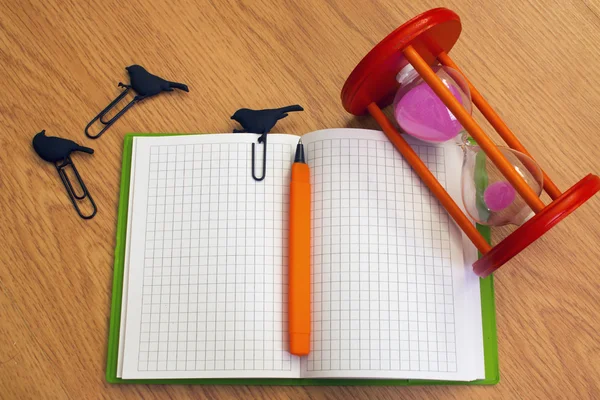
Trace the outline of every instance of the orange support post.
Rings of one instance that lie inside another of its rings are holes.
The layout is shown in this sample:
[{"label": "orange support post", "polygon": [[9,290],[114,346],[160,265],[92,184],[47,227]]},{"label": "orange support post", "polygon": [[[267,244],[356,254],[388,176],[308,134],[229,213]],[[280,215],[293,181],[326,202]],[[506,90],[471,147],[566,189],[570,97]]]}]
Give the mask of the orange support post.
[{"label": "orange support post", "polygon": [[[465,75],[453,61],[446,52],[442,50],[437,57],[441,64],[457,70],[462,74],[469,86],[473,103],[481,112],[488,121],[509,147],[533,158],[514,134],[475,87],[471,83]],[[542,169],[543,177],[543,187],[547,194],[554,200],[560,196],[561,192],[544,171]]]},{"label": "orange support post", "polygon": [[453,114],[486,154],[534,212],[538,213],[545,208],[544,204],[536,194],[520,175],[515,171],[514,167],[502,154],[477,123],[458,101],[426,62],[413,47],[409,45],[403,50],[403,54],[423,79],[432,89],[440,99]]},{"label": "orange support post", "polygon": [[368,104],[368,110],[371,115],[378,123],[390,141],[403,156],[417,174],[440,202],[457,224],[469,238],[482,254],[486,254],[491,248],[491,247],[468,218],[427,167],[408,143],[404,139],[389,120],[375,103]]}]

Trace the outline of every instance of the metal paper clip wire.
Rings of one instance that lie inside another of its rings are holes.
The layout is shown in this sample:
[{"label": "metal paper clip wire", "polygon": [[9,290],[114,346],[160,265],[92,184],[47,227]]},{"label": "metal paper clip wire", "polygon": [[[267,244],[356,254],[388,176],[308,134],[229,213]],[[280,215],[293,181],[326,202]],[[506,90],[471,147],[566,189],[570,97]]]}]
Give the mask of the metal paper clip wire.
[{"label": "metal paper clip wire", "polygon": [[[120,81],[118,86],[127,88],[120,94],[105,108],[89,122],[85,129],[86,136],[92,139],[97,139],[115,122],[128,110],[136,103],[142,99],[142,97],[137,95],[122,109],[114,116],[106,122],[104,118],[108,112],[109,112],[132,90],[132,86],[123,84]],[[91,126],[98,120],[105,126],[102,129],[99,133],[95,135],[91,135],[88,131]]]},{"label": "metal paper clip wire", "polygon": [[[56,162],[55,166],[72,203],[80,217],[84,219],[90,219],[95,216],[97,209],[96,205],[92,197],[88,191],[69,155],[61,162]],[[77,195],[71,182],[65,171],[67,166],[71,166],[80,187],[82,191],[82,195]],[[78,202],[86,198],[88,198],[92,207],[92,212],[88,215],[84,215],[79,208]]]},{"label": "metal paper clip wire", "polygon": [[256,154],[255,148],[256,144],[252,142],[252,176],[255,181],[261,181],[265,179],[266,173],[266,168],[267,148],[266,135],[262,135],[258,140],[258,143],[262,143],[264,149],[263,154],[262,169],[263,169],[262,173],[262,177],[258,178],[256,174],[255,163],[255,152]]}]

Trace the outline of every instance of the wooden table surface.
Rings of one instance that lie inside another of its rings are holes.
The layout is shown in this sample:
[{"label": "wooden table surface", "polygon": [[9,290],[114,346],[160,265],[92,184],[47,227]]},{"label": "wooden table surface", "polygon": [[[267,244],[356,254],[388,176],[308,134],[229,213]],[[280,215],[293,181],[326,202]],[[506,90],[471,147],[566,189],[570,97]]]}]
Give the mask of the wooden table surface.
[{"label": "wooden table surface", "polygon": [[[122,142],[126,132],[229,132],[235,127],[229,116],[240,107],[264,108],[299,103],[307,109],[279,123],[278,131],[300,134],[318,129],[349,126],[376,128],[370,118],[353,119],[340,104],[340,89],[353,67],[372,46],[404,21],[439,4],[456,11],[462,18],[463,34],[451,54],[563,191],[590,172],[600,173],[598,129],[600,125],[600,2],[596,0],[456,0],[388,1],[376,0],[280,1],[220,0],[142,1],[0,0],[0,227],[0,398],[220,398],[425,398],[590,398],[600,393],[600,286],[598,282],[600,260],[600,197],[596,197],[495,274],[501,383],[490,387],[310,387],[155,386],[111,385],[104,381]],[[159,75],[189,84],[191,92],[162,95],[134,107],[97,142],[84,138],[83,127],[118,93],[117,82],[128,82],[124,67],[138,62]],[[76,154],[73,158],[98,205],[98,215],[88,222],[77,217],[52,165],[41,161],[32,150],[31,139],[40,129],[94,147],[94,156]],[[496,241],[507,232],[501,229],[496,234]]]}]

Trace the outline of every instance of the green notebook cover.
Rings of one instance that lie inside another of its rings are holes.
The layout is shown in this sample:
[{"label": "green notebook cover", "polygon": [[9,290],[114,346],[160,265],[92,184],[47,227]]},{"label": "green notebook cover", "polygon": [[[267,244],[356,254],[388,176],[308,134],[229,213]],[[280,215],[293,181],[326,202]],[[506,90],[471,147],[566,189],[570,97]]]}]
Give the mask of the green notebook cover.
[{"label": "green notebook cover", "polygon": [[[126,237],[133,138],[137,136],[168,136],[165,134],[126,134],[124,141],[120,191],[119,200],[113,278],[111,309],[108,344],[106,378],[109,383],[154,384],[211,384],[276,385],[328,385],[393,386],[422,385],[491,385],[499,382],[499,370],[494,298],[493,275],[481,280],[480,288],[481,292],[483,332],[484,336],[485,379],[468,382],[406,379],[320,379],[308,378],[295,379],[287,378],[221,378],[169,379],[122,379],[117,377],[117,368],[122,297]],[[479,230],[489,242],[490,238],[490,231],[488,227],[478,226]]]}]

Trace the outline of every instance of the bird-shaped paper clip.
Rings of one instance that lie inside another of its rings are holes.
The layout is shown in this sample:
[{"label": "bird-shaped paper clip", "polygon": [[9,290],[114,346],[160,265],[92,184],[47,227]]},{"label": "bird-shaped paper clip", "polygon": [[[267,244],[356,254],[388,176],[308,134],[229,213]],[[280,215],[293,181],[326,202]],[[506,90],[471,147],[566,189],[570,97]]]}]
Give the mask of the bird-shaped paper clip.
[{"label": "bird-shaped paper clip", "polygon": [[293,105],[275,109],[269,109],[255,110],[244,108],[238,110],[230,117],[241,125],[243,129],[241,130],[234,129],[233,133],[256,133],[261,135],[258,139],[258,143],[263,145],[262,177],[258,177],[256,173],[255,164],[255,143],[252,143],[252,160],[251,158],[252,177],[257,181],[261,181],[265,178],[266,174],[267,144],[267,135],[279,120],[287,117],[289,112],[296,112],[305,110],[299,105]]},{"label": "bird-shaped paper clip", "polygon": [[[125,88],[113,101],[89,122],[85,129],[86,136],[93,139],[97,139],[118,119],[135,104],[145,99],[159,94],[163,92],[169,92],[177,89],[189,92],[188,86],[182,83],[168,81],[150,73],[146,69],[139,65],[133,65],[126,68],[130,78],[129,86],[119,82],[118,86]],[[131,89],[135,92],[136,96],[112,118],[105,120],[105,116],[128,94]],[[101,131],[95,135],[89,134],[89,129],[98,119],[104,125]]]},{"label": "bird-shaped paper clip", "polygon": [[[90,154],[94,153],[93,149],[87,147],[81,146],[73,141],[67,139],[56,137],[49,137],[45,135],[45,130],[43,130],[35,135],[32,142],[34,150],[44,160],[54,164],[72,203],[79,216],[84,219],[90,219],[97,213],[97,207],[92,197],[86,187],[70,157],[71,152],[79,151]],[[81,189],[81,194],[77,194],[65,170],[70,165]],[[79,202],[87,198],[89,200],[92,210],[90,214],[84,215],[79,206]]]}]

